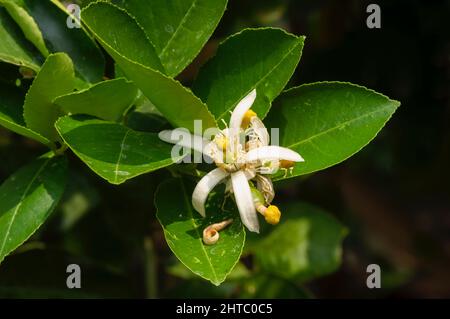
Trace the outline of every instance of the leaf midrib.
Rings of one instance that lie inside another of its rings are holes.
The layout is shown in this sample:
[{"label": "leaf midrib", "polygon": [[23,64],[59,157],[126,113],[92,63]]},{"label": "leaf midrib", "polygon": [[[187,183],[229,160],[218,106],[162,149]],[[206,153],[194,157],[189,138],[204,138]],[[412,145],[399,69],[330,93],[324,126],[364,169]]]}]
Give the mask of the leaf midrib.
[{"label": "leaf midrib", "polygon": [[21,207],[22,207],[23,201],[28,194],[29,191],[31,187],[37,178],[42,172],[49,162],[50,162],[51,158],[48,158],[38,170],[31,180],[30,181],[21,197],[20,196],[20,201],[19,203],[14,210],[11,220],[9,224],[3,240],[2,245],[0,249],[0,260],[5,246],[8,237],[10,233],[12,225]]},{"label": "leaf midrib", "polygon": [[[277,63],[262,77],[253,85],[253,88],[255,88],[261,83],[272,73],[282,64],[295,49],[297,46],[301,45],[300,38],[299,39],[297,36],[295,46],[294,44],[285,55],[283,55],[282,59]],[[225,115],[238,103],[236,102],[231,106],[219,116],[218,121],[222,120]],[[247,92],[240,96],[240,98],[236,101],[239,101],[243,99],[243,98],[249,93]]]},{"label": "leaf midrib", "polygon": [[181,20],[176,29],[167,42],[158,55],[160,59],[165,53],[165,52],[170,45],[173,40],[182,26],[185,22],[187,18],[197,2],[197,0],[194,0],[189,8],[186,12],[186,13]]},{"label": "leaf midrib", "polygon": [[387,104],[387,105],[381,108],[371,112],[367,113],[364,114],[353,119],[342,122],[339,124],[326,130],[320,132],[300,141],[295,143],[288,146],[286,147],[292,148],[296,147],[305,143],[310,142],[315,139],[321,136],[329,133],[335,130],[337,130],[348,125],[349,124],[360,120],[380,112],[384,111],[393,107],[392,105]]},{"label": "leaf midrib", "polygon": [[121,160],[122,160],[124,147],[126,139],[131,131],[132,130],[127,130],[126,133],[125,133],[120,145],[120,150],[117,162],[115,168],[115,175],[114,182],[117,183],[118,175],[119,168]]}]

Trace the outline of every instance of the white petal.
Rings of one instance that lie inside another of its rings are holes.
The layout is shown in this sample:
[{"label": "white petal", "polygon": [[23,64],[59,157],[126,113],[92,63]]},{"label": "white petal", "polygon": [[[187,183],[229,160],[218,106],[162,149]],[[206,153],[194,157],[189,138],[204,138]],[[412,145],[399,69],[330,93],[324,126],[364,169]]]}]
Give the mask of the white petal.
[{"label": "white petal", "polygon": [[271,145],[273,146],[266,146],[251,150],[246,154],[246,160],[250,162],[258,160],[267,160],[274,159],[287,160],[297,162],[303,162],[304,160],[298,153],[294,151],[287,148]]},{"label": "white petal", "polygon": [[173,130],[165,130],[161,131],[158,135],[160,139],[166,142],[179,145],[199,152],[204,153],[204,148],[211,142],[199,136],[191,134],[187,129],[182,129],[178,128]]},{"label": "white petal", "polygon": [[247,179],[245,175],[242,171],[238,171],[231,174],[231,179],[232,183],[233,191],[238,209],[243,223],[250,231],[259,233],[259,224],[255,207],[250,188]]},{"label": "white petal", "polygon": [[229,126],[232,130],[233,128],[238,130],[240,129],[243,118],[246,112],[250,109],[254,102],[256,98],[256,89],[254,89],[245,97],[239,102],[232,113],[230,120]]},{"label": "white petal", "polygon": [[[256,98],[256,89],[254,89],[245,97],[239,102],[233,111],[230,119],[229,128],[229,136],[231,141],[235,141],[239,134],[243,118],[246,112],[250,109],[254,102]],[[233,152],[234,143],[231,143],[231,149]]]},{"label": "white petal", "polygon": [[207,174],[199,181],[194,190],[192,196],[192,204],[195,209],[205,218],[205,209],[204,205],[206,201],[211,190],[229,174],[220,168],[216,168]]}]

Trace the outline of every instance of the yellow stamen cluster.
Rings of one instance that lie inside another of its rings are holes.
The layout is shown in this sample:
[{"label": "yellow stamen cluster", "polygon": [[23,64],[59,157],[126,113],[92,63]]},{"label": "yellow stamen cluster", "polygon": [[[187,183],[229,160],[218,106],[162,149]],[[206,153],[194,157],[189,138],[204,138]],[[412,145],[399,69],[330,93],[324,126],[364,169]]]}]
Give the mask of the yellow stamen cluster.
[{"label": "yellow stamen cluster", "polygon": [[242,121],[241,126],[244,129],[248,127],[250,123],[251,118],[258,115],[253,111],[251,110],[248,110],[245,114]]},{"label": "yellow stamen cluster", "polygon": [[278,224],[280,220],[281,214],[281,213],[277,206],[273,205],[269,205],[265,211],[264,216],[267,223],[274,225]]},{"label": "yellow stamen cluster", "polygon": [[219,136],[215,138],[215,142],[220,149],[225,152],[227,150],[228,142],[226,137],[224,136]]}]

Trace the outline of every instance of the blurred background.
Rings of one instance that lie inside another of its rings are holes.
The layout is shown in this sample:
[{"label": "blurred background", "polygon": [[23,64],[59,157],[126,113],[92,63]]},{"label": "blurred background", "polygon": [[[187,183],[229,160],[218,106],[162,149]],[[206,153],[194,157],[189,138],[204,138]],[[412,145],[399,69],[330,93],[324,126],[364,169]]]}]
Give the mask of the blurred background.
[{"label": "blurred background", "polygon": [[[349,160],[321,172],[277,185],[277,196],[283,201],[306,201],[329,212],[347,228],[348,234],[343,243],[342,263],[336,272],[303,284],[288,282],[266,275],[262,280],[249,276],[247,267],[252,261],[243,261],[228,282],[218,288],[192,275],[179,264],[168,248],[160,226],[154,217],[153,196],[157,183],[169,175],[164,171],[138,177],[118,187],[105,183],[73,156],[71,163],[71,183],[60,205],[45,225],[24,245],[6,259],[0,268],[0,297],[184,297],[403,298],[450,298],[450,114],[449,93],[450,61],[449,20],[450,0],[422,1],[415,0],[375,1],[381,8],[381,29],[369,29],[366,25],[368,1],[352,0],[230,0],[225,15],[214,35],[196,60],[178,78],[187,85],[191,84],[199,68],[215,51],[219,42],[246,27],[277,26],[295,34],[307,36],[301,61],[288,87],[310,82],[329,80],[347,81],[366,86],[401,102],[401,106],[375,140]],[[0,128],[0,181],[4,179],[45,150],[38,144]],[[83,289],[71,291],[65,288],[67,263],[79,263],[82,267]],[[382,271],[382,289],[368,289],[366,285],[366,266],[373,263],[380,264]],[[12,80],[21,76],[16,67],[1,63],[0,72]],[[82,6],[90,1],[78,1]]]}]

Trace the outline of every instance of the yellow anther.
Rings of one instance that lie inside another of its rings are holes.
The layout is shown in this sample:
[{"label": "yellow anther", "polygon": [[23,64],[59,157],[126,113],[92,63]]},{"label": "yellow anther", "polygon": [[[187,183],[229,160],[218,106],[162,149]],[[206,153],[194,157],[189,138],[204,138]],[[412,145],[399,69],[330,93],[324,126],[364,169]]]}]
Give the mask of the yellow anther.
[{"label": "yellow anther", "polygon": [[221,149],[225,152],[227,149],[228,142],[226,137],[224,136],[219,136],[215,138],[215,142],[218,146]]},{"label": "yellow anther", "polygon": [[251,110],[248,110],[244,115],[241,125],[241,127],[245,129],[246,128],[249,126],[251,118],[258,115],[253,111]]},{"label": "yellow anther", "polygon": [[280,160],[279,164],[281,168],[285,168],[285,169],[293,167],[295,164],[295,162],[287,160]]},{"label": "yellow anther", "polygon": [[277,206],[271,205],[269,206],[268,206],[264,213],[264,216],[267,223],[274,225],[278,224],[280,220],[281,214],[281,213]]}]

